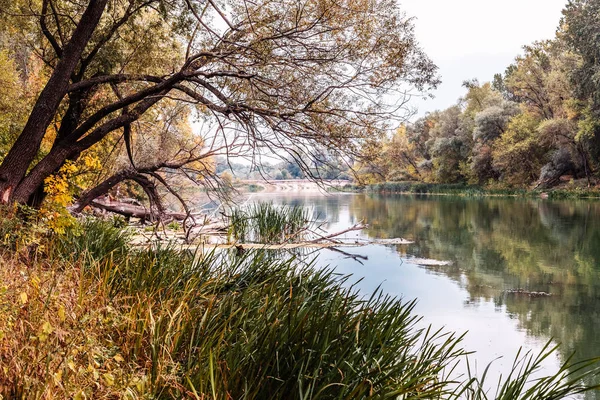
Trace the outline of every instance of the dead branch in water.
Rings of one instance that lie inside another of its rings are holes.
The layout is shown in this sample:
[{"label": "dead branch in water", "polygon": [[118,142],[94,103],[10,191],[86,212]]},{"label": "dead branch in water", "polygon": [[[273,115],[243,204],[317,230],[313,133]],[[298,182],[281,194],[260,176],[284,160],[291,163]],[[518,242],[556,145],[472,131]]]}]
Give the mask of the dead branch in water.
[{"label": "dead branch in water", "polygon": [[314,240],[310,241],[312,243],[317,243],[323,240],[330,240],[337,237],[349,232],[362,230],[368,228],[368,225],[362,223],[358,223],[349,228],[346,229],[336,233],[331,234],[326,236],[322,236]]}]

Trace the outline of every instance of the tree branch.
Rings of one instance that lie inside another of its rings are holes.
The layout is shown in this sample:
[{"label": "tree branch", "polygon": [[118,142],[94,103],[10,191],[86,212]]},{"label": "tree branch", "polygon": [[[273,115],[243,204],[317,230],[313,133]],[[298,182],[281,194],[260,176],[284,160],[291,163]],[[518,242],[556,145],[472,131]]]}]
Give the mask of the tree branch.
[{"label": "tree branch", "polygon": [[42,32],[47,39],[54,50],[58,58],[61,58],[63,53],[63,49],[54,36],[49,30],[46,22],[46,18],[48,11],[48,6],[49,0],[43,0],[41,13],[39,22]]}]

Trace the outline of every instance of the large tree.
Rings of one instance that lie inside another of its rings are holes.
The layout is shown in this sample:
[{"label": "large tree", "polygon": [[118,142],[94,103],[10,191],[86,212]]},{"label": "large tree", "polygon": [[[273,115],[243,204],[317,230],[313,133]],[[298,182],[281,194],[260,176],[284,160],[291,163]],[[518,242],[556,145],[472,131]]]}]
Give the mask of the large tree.
[{"label": "large tree", "polygon": [[[0,165],[0,202],[35,203],[47,177],[115,133],[122,134],[129,150],[133,124],[166,99],[195,104],[199,117],[221,137],[210,143],[222,146],[234,141],[255,160],[265,153],[290,156],[302,165],[309,166],[313,149],[339,149],[353,153],[361,140],[383,134],[406,114],[407,92],[430,89],[437,84],[436,68],[418,46],[413,33],[412,21],[401,12],[395,0],[221,0],[101,0],[79,1],[44,0],[33,2],[0,0],[4,22],[16,27],[30,53],[44,62],[46,78],[21,131]],[[53,143],[50,150],[42,154],[40,145],[50,137]]]}]

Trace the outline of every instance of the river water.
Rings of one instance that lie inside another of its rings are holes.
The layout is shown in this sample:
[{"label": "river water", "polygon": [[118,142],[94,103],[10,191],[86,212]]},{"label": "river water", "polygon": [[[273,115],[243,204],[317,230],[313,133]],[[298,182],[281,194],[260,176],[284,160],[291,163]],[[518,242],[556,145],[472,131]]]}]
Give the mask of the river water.
[{"label": "river water", "polygon": [[[338,272],[353,275],[359,289],[367,295],[378,289],[408,301],[418,299],[415,312],[423,317],[421,324],[466,334],[463,344],[466,349],[476,352],[469,358],[479,373],[492,361],[491,375],[495,379],[508,373],[519,348],[537,352],[550,340],[561,345],[559,351],[544,362],[542,373],[553,373],[572,352],[579,359],[600,356],[600,201],[551,201],[539,199],[473,198],[440,196],[379,195],[357,194],[305,195],[297,194],[257,195],[252,201],[271,201],[276,204],[302,205],[311,207],[319,219],[328,221],[326,229],[331,232],[339,231],[360,221],[366,222],[370,226],[365,231],[347,233],[347,238],[405,238],[416,242],[411,245],[372,245],[344,250],[361,256],[360,262],[333,251],[321,250],[317,260],[318,265],[335,267]],[[414,262],[415,258],[451,261],[451,266],[421,267]],[[600,399],[599,393],[589,393],[585,399]],[[550,294],[533,296],[516,290]]]}]

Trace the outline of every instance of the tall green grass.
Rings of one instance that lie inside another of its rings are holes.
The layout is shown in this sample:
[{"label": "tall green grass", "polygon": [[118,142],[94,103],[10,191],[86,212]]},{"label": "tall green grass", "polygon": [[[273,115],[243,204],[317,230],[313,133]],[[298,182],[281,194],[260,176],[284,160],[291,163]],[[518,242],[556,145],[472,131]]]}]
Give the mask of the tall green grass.
[{"label": "tall green grass", "polygon": [[240,243],[251,242],[272,244],[301,239],[306,232],[306,228],[310,227],[313,223],[311,221],[311,212],[307,208],[299,206],[277,206],[272,203],[259,202],[251,204],[243,208],[235,208],[231,210],[229,217],[229,229],[228,233],[229,239]]},{"label": "tall green grass", "polygon": [[[419,319],[414,313],[414,302],[403,302],[378,292],[365,299],[350,282],[352,278],[296,260],[267,257],[264,252],[247,252],[240,256],[233,252],[202,254],[167,246],[150,249],[130,249],[122,232],[106,222],[88,221],[83,224],[84,234],[66,234],[49,247],[48,261],[39,266],[28,266],[27,280],[16,273],[11,277],[23,283],[11,299],[19,299],[18,291],[29,290],[26,315],[17,308],[13,316],[43,315],[55,329],[46,334],[40,316],[25,323],[30,331],[3,332],[19,341],[0,342],[9,357],[1,358],[17,366],[31,364],[30,360],[43,360],[44,368],[0,370],[0,395],[21,394],[21,398],[38,397],[68,398],[193,399],[453,399],[488,399],[486,378],[464,376],[457,381],[456,367],[467,355],[460,345],[461,335],[418,328]],[[590,389],[582,384],[582,377],[595,377],[596,369],[581,370],[578,364],[567,363],[556,375],[532,382],[532,375],[553,349],[546,349],[542,355],[517,358],[516,371],[499,384],[496,399],[552,399]],[[65,337],[76,339],[83,350],[75,354],[65,350]],[[0,295],[0,333],[4,309]],[[55,277],[70,273],[59,285]],[[67,312],[52,312],[66,303]],[[46,335],[41,342],[39,331]]]},{"label": "tall green grass", "polygon": [[[127,349],[128,361],[138,364],[144,359],[149,369],[148,389],[154,397],[177,398],[195,394],[200,397],[258,399],[362,398],[369,396],[437,396],[446,391],[444,378],[463,351],[458,346],[459,338],[454,335],[437,332],[424,332],[414,328],[418,318],[412,314],[414,303],[403,303],[379,293],[365,300],[348,283],[349,278],[336,275],[331,269],[317,269],[311,264],[298,265],[294,259],[274,260],[263,257],[263,253],[249,252],[240,258],[227,253],[202,256],[188,252],[181,252],[169,247],[124,253],[119,250],[120,236],[111,230],[102,238],[111,250],[104,253],[95,265],[88,266],[88,274],[98,281],[112,303],[127,310],[127,335],[137,339],[119,346]],[[86,245],[98,235],[79,235],[66,239],[62,249],[75,249],[60,256],[87,260]]]}]

